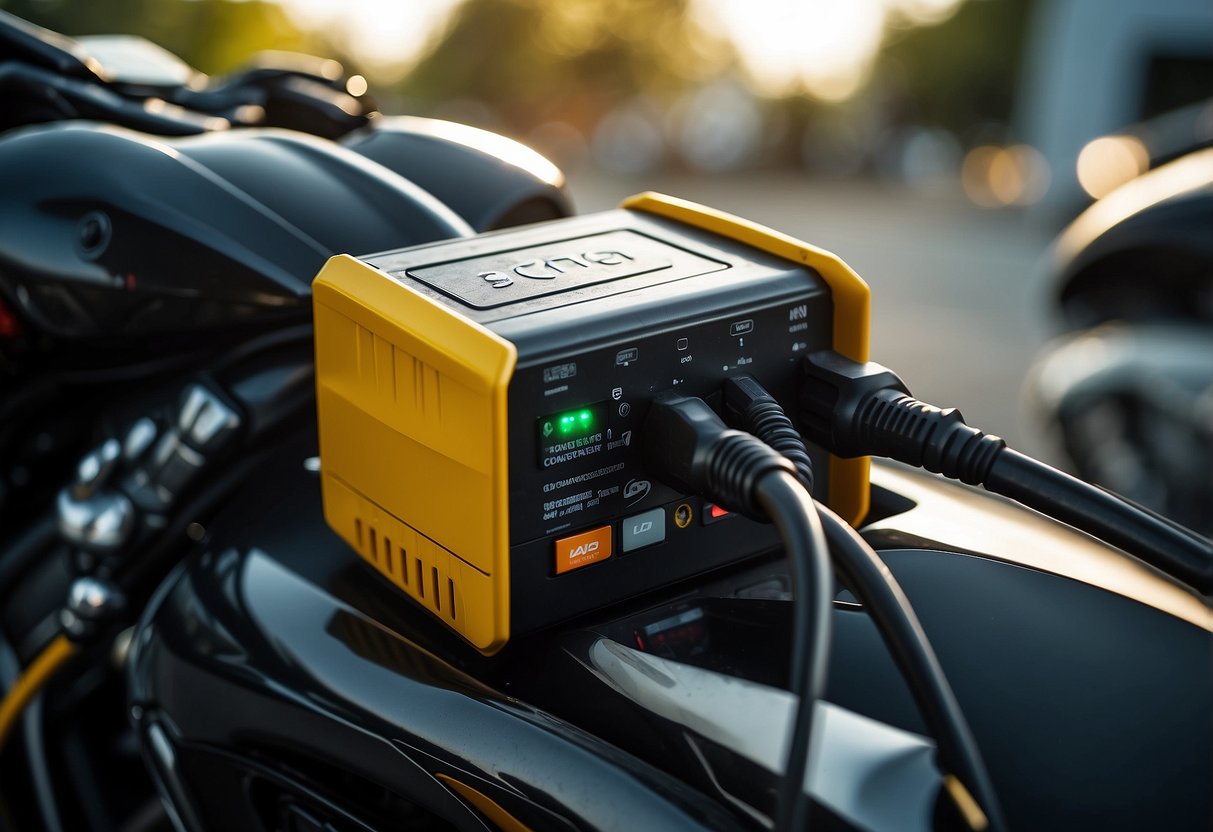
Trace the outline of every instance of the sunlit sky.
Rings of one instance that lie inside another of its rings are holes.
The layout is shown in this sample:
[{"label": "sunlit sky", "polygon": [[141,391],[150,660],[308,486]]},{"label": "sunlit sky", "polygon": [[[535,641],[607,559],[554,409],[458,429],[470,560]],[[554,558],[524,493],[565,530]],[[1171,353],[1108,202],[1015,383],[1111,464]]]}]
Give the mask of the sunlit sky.
[{"label": "sunlit sky", "polygon": [[382,82],[395,81],[410,69],[441,33],[452,12],[463,0],[276,0],[305,28],[326,30],[348,53],[358,55],[372,79]]},{"label": "sunlit sky", "polygon": [[[692,0],[691,10],[705,30],[725,36],[734,43],[758,93],[776,95],[804,91],[826,100],[841,101],[858,91],[867,77],[888,23],[893,17],[912,24],[935,23],[951,15],[964,0]],[[461,0],[278,0],[303,26],[328,30],[348,52],[359,55],[374,79],[385,83],[399,78],[425,53]]]},{"label": "sunlit sky", "polygon": [[801,88],[821,98],[833,101],[847,99],[863,85],[882,40],[889,15],[898,15],[912,23],[934,22],[951,14],[961,0],[696,0],[694,7],[712,31],[718,31],[734,42],[759,92],[770,94],[796,93]]}]

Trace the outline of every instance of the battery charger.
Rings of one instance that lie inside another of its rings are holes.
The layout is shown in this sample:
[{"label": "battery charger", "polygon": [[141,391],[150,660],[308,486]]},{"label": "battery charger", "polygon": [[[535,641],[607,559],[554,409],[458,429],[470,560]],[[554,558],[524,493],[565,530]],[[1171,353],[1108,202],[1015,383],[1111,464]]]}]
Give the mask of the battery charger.
[{"label": "battery charger", "polygon": [[[649,404],[657,393],[673,390],[719,406],[722,381],[731,375],[754,375],[789,412],[794,410],[799,361],[806,353],[829,347],[855,361],[867,361],[869,288],[845,263],[826,252],[752,223],[689,202],[651,193],[631,198],[616,210],[369,256],[331,258],[313,284],[323,504],[327,523],[380,573],[485,654],[492,654],[514,636],[776,548],[774,530],[655,482],[645,471],[641,437]],[[817,496],[852,523],[868,509],[868,459],[838,459],[813,446]]]}]

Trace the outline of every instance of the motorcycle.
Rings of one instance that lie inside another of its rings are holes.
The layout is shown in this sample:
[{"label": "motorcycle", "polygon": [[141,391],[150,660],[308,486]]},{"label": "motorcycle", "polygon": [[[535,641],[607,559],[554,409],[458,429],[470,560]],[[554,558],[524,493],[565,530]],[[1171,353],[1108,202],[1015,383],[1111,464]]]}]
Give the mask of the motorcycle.
[{"label": "motorcycle", "polygon": [[[569,608],[487,654],[399,590],[407,579],[375,540],[357,550],[326,523],[320,480],[333,469],[332,445],[317,453],[317,357],[327,357],[312,320],[313,278],[334,254],[393,251],[417,257],[461,240],[481,248],[560,226],[573,213],[558,169],[520,144],[458,124],[381,116],[319,64],[265,67],[209,80],[137,41],[138,63],[0,15],[0,86],[6,97],[0,146],[0,474],[0,688],[0,826],[45,830],[770,829],[792,787],[815,827],[853,829],[1204,827],[1211,812],[1213,708],[1207,675],[1213,616],[1199,584],[1007,500],[894,463],[876,463],[862,482],[862,538],[830,539],[830,549],[874,550],[871,574],[837,557],[840,580],[817,581],[827,642],[812,651],[828,687],[794,696],[805,577],[769,529],[698,495],[655,483],[628,493],[633,505],[740,549],[761,542],[753,556],[705,564],[640,591]],[[813,727],[802,755],[788,755],[791,728],[809,709]],[[588,596],[600,564],[576,572]],[[420,570],[408,594],[425,596],[426,573]],[[444,597],[435,576],[432,607]]]},{"label": "motorcycle", "polygon": [[[1043,350],[1030,374],[1029,390],[1045,423],[1051,427],[1066,458],[1081,476],[1131,498],[1207,535],[1213,530],[1213,361],[1211,255],[1207,230],[1213,214],[1213,151],[1193,140],[1190,129],[1171,141],[1185,150],[1163,155],[1162,163],[1093,204],[1064,231],[1055,244],[1050,288],[1063,333]],[[1207,113],[1207,103],[1176,114]],[[1176,120],[1173,115],[1158,119],[1165,125]]]}]

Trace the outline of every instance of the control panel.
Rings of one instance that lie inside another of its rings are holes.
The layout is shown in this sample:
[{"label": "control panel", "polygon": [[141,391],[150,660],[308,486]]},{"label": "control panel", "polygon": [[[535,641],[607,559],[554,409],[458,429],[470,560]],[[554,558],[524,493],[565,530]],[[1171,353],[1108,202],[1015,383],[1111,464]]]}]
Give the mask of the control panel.
[{"label": "control panel", "polygon": [[[531,597],[536,603],[515,611],[515,624],[527,628],[536,609],[535,627],[555,609],[575,615],[577,608],[631,595],[658,575],[667,576],[658,584],[699,573],[772,548],[778,542],[772,529],[677,492],[649,476],[643,463],[641,438],[652,396],[669,389],[719,405],[723,379],[731,375],[752,374],[787,408],[795,399],[796,360],[807,350],[829,346],[830,319],[823,287],[802,279],[799,292],[773,304],[737,307],[725,313],[672,322],[660,331],[625,336],[608,345],[562,356],[559,363],[519,367],[511,385],[511,571],[517,596]],[[820,472],[819,497],[828,493],[828,458],[818,451],[814,468]]]}]

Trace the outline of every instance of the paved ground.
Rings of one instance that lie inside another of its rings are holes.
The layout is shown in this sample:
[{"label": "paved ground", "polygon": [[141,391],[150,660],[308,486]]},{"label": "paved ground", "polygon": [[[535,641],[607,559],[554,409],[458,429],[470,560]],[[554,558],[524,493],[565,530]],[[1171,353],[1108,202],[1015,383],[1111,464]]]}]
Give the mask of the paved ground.
[{"label": "paved ground", "polygon": [[873,359],[898,370],[918,397],[942,405],[959,406],[970,423],[1001,435],[1024,452],[1049,456],[1048,447],[1021,397],[1021,385],[1032,358],[1047,337],[1050,327],[1042,269],[1050,234],[1026,222],[1018,213],[978,210],[957,194],[923,194],[872,184],[820,183],[792,174],[765,173],[721,177],[663,176],[645,180],[574,174],[570,185],[580,213],[614,207],[623,197],[648,188],[695,200],[763,223],[835,252],[871,284],[873,292]]}]

